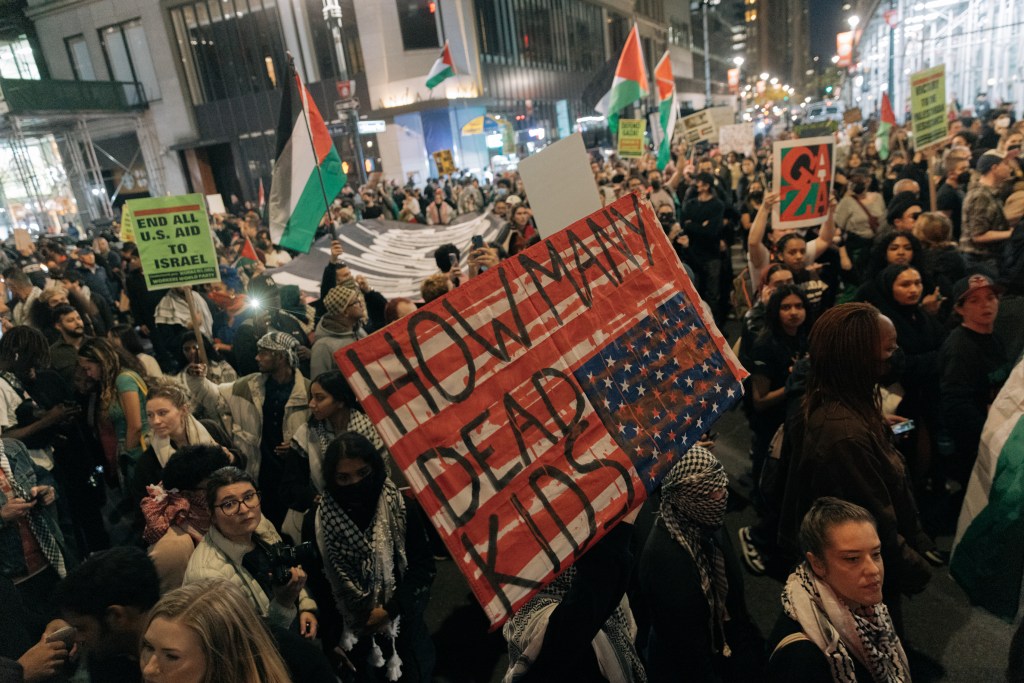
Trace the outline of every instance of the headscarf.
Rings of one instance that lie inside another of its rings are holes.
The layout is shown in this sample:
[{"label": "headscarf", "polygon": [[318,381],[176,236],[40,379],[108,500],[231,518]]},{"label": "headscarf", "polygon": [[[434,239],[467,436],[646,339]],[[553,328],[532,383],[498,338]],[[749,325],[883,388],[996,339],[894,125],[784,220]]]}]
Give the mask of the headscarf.
[{"label": "headscarf", "polygon": [[817,577],[806,562],[798,566],[788,578],[782,597],[782,603],[786,615],[800,624],[802,632],[826,655],[834,683],[856,683],[856,674],[853,656],[871,672],[873,680],[879,683],[902,683],[911,681],[906,655],[896,634],[887,608],[883,602],[853,611],[838,598],[827,583]]},{"label": "headscarf", "polygon": [[342,285],[337,285],[330,290],[324,298],[324,307],[328,314],[336,314],[345,311],[351,304],[359,299],[359,291]]},{"label": "headscarf", "polygon": [[723,466],[709,450],[698,446],[690,449],[672,468],[663,481],[661,490],[660,517],[671,537],[693,556],[701,581],[701,586],[710,608],[712,642],[722,642],[722,652],[728,657],[730,650],[724,639],[723,622],[728,619],[725,602],[728,591],[728,582],[725,571],[724,555],[711,534],[723,525],[727,502],[727,494],[716,500],[709,495],[717,491],[727,490],[728,478]]},{"label": "headscarf", "polygon": [[[503,634],[509,645],[509,666],[502,683],[516,683],[526,674],[541,652],[550,616],[561,602],[571,587],[577,568],[571,566],[553,581],[544,587],[509,619],[503,628]],[[646,673],[634,645],[637,629],[629,605],[628,598],[624,595],[615,609],[594,638],[592,644],[600,671],[610,683],[646,683]]]},{"label": "headscarf", "polygon": [[[341,645],[344,650],[352,650],[374,606],[386,604],[395,595],[398,579],[408,569],[405,546],[406,524],[406,509],[398,488],[386,477],[383,458],[378,453],[371,463],[372,473],[356,484],[341,487],[329,481],[316,513],[316,528],[317,538],[331,582],[344,627]],[[400,615],[395,615],[381,636],[389,639],[392,653],[387,663],[387,680],[397,680],[400,676],[401,661],[395,644],[400,622]],[[374,667],[385,667],[382,651],[374,635],[369,635],[373,639],[371,663]]]},{"label": "headscarf", "polygon": [[261,350],[276,351],[285,353],[288,357],[289,365],[294,368],[298,366],[299,360],[296,350],[300,343],[289,334],[276,330],[267,333],[260,338],[257,343],[257,348]]},{"label": "headscarf", "polygon": [[211,519],[204,491],[181,491],[177,489],[165,490],[161,484],[147,486],[147,496],[141,501],[140,506],[145,522],[143,537],[147,544],[152,545],[159,541],[167,532],[171,526],[177,526],[188,533],[196,545],[202,541],[203,537],[209,530]]}]

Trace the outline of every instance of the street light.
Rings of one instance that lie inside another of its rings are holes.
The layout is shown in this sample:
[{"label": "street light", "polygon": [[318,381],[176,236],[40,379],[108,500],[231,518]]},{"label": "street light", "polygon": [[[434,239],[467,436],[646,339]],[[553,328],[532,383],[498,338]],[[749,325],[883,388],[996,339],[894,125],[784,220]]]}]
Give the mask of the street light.
[{"label": "street light", "polygon": [[848,24],[852,30],[856,29],[860,22],[860,18],[856,15],[852,15],[847,20]]},{"label": "street light", "polygon": [[717,6],[721,0],[701,0],[702,9],[704,54],[703,54],[705,82],[706,107],[712,107],[711,82],[710,57],[708,19],[708,10],[709,6]]},{"label": "street light", "polygon": [[759,74],[760,81],[761,80],[765,81],[769,79],[770,74],[766,72],[763,72]]},{"label": "street light", "polygon": [[733,63],[734,63],[736,67],[740,67],[744,64],[745,60],[743,56],[737,56],[733,58]]},{"label": "street light", "polygon": [[833,55],[831,58],[831,63],[834,64],[838,64],[840,57],[837,55]]}]

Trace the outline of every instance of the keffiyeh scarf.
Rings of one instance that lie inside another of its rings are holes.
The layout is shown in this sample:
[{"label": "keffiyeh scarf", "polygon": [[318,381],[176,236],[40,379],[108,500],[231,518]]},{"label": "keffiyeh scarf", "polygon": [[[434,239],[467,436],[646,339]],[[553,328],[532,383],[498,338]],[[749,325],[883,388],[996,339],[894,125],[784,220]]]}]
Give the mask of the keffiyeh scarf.
[{"label": "keffiyeh scarf", "polygon": [[799,623],[804,634],[826,655],[834,683],[856,683],[855,657],[869,670],[875,683],[903,683],[911,680],[906,656],[892,623],[886,605],[881,603],[853,611],[841,601],[827,584],[816,576],[805,561],[789,576],[781,599],[786,615]]},{"label": "keffiyeh scarf", "polygon": [[[503,634],[509,645],[509,668],[503,679],[503,683],[515,683],[525,675],[541,651],[549,618],[569,590],[576,572],[575,567],[570,567],[545,587],[510,618],[503,628]],[[592,642],[601,673],[611,683],[646,683],[646,674],[634,645],[637,630],[627,599],[625,595]]]},{"label": "keffiyeh scarf", "polygon": [[[61,578],[66,577],[67,572],[64,558],[58,542],[43,513],[42,505],[37,503],[30,511],[27,517],[31,532],[37,541],[44,556]],[[12,467],[6,453],[3,439],[0,439],[0,468],[3,472],[15,496],[26,501],[31,500],[31,493],[22,486],[15,478]]]},{"label": "keffiyeh scarf", "polygon": [[[376,512],[366,531],[360,529],[330,493],[324,494],[317,512],[317,535],[323,550],[324,561],[338,578],[335,597],[344,622],[344,631],[341,644],[344,650],[351,650],[375,606],[386,604],[395,593],[398,578],[407,568],[405,545],[406,510],[399,491],[391,481],[386,479],[378,499]],[[397,637],[400,617],[395,616],[382,635],[390,640],[392,654],[387,663],[388,680],[397,680],[400,675],[401,660],[398,656],[395,641]],[[370,664],[376,668],[386,665],[378,644],[374,638]]]},{"label": "keffiyeh scarf", "polygon": [[257,348],[264,350],[281,352],[286,354],[291,367],[297,367],[299,363],[299,358],[296,350],[299,345],[298,341],[293,337],[287,333],[275,330],[267,333],[260,338],[257,343]]},{"label": "keffiyeh scarf", "polygon": [[198,491],[181,491],[174,489],[167,491],[160,485],[146,486],[148,495],[139,504],[145,520],[145,528],[143,532],[143,538],[148,545],[153,545],[165,535],[171,526],[177,526],[190,535],[196,545],[201,542],[211,523],[204,492]]},{"label": "keffiyeh scarf", "polygon": [[723,623],[728,619],[725,602],[728,590],[723,552],[710,535],[723,524],[727,502],[727,494],[716,500],[711,497],[714,492],[726,490],[728,477],[721,463],[704,447],[692,447],[672,468],[663,481],[661,491],[660,516],[671,537],[690,553],[697,567],[702,588],[710,609],[711,617],[712,642],[721,643],[723,654],[728,657],[731,653],[724,637]]}]

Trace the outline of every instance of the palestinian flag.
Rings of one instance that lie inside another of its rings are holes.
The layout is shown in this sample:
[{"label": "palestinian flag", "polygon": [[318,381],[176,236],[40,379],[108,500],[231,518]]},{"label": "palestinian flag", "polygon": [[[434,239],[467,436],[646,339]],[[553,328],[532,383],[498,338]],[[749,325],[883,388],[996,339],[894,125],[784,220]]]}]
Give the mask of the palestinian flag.
[{"label": "palestinian flag", "polygon": [[959,520],[950,567],[951,574],[968,595],[971,601],[1007,621],[1012,621],[1018,610],[1024,573],[1024,444],[1024,361],[1018,363],[990,408],[984,428],[976,462],[967,489]]},{"label": "palestinian flag", "polygon": [[454,65],[449,48],[448,42],[446,41],[439,57],[433,65],[427,77],[426,86],[431,90],[441,83],[445,80],[455,75]]},{"label": "palestinian flag", "polygon": [[339,193],[346,181],[339,156],[319,111],[295,70],[293,64],[289,63],[287,85],[283,92],[280,117],[278,126],[276,158],[272,173],[269,202],[269,223],[273,242],[287,248],[305,253],[309,251],[318,225],[327,210],[325,198],[329,201]]},{"label": "palestinian flag", "polygon": [[883,94],[881,108],[881,119],[876,136],[877,144],[879,155],[882,160],[887,160],[890,154],[889,145],[890,132],[895,125],[896,121],[887,92]]},{"label": "palestinian flag", "polygon": [[657,168],[663,171],[671,158],[671,144],[677,117],[676,92],[674,77],[672,72],[670,55],[667,50],[656,66],[654,73],[659,102],[659,119],[661,134],[658,147]]},{"label": "palestinian flag", "polygon": [[608,118],[610,131],[617,132],[618,114],[625,107],[648,95],[648,77],[642,51],[640,38],[637,25],[634,24],[621,53],[611,88],[594,107],[597,111]]}]

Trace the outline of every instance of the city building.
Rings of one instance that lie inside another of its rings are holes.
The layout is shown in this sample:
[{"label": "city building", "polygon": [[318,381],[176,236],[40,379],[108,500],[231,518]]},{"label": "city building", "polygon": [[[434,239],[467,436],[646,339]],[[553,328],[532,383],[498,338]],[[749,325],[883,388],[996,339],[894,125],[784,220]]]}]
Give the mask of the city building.
[{"label": "city building", "polygon": [[803,83],[810,65],[809,27],[807,0],[743,0],[743,17],[747,28],[746,51],[746,61],[751,73],[769,73],[784,82],[795,84]]},{"label": "city building", "polygon": [[1000,102],[1024,102],[1024,49],[1020,28],[1024,23],[1024,3],[1008,0],[864,0],[850,9],[860,20],[849,77],[852,87],[848,89],[850,100],[866,112],[879,111],[882,92],[889,90],[890,74],[893,87],[889,97],[900,121],[909,109],[909,77],[914,72],[942,64],[946,66],[946,101],[955,100],[961,107],[984,111]]},{"label": "city building", "polygon": [[[451,150],[456,166],[480,173],[501,168],[555,139],[582,129],[590,146],[609,141],[605,125],[585,93],[611,74],[633,22],[638,25],[649,72],[668,49],[684,110],[705,107],[705,58],[709,64],[712,104],[735,104],[726,76],[744,45],[742,0],[693,0],[208,0],[15,0],[8,25],[0,23],[0,89],[4,94],[7,168],[22,169],[3,192],[16,199],[17,216],[0,221],[0,234],[14,225],[54,231],[77,215],[80,222],[108,222],[127,198],[157,194],[220,193],[226,202],[255,200],[260,182],[269,189],[282,82],[291,59],[323,115],[353,184],[380,170],[386,178],[421,184],[438,173],[431,153]],[[425,78],[446,42],[457,74],[430,91]],[[461,135],[466,123],[488,113],[502,129],[478,135]],[[652,100],[637,105],[634,115],[645,116],[657,105]],[[708,21],[708,55],[704,55],[704,19]],[[32,158],[40,164],[31,173],[25,163]]]}]

